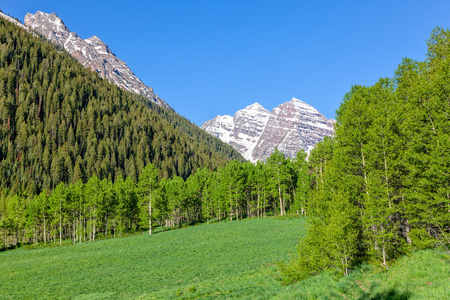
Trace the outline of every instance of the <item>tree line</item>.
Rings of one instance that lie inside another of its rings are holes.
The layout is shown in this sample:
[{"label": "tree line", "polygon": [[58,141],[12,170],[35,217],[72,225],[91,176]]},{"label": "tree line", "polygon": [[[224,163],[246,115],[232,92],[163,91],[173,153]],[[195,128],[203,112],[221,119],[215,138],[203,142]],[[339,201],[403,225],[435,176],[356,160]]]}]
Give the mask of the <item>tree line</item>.
[{"label": "tree line", "polygon": [[300,242],[297,253],[288,264],[280,264],[283,282],[288,283],[301,280],[326,270],[345,275],[361,262],[368,262],[387,268],[395,259],[416,249],[439,247],[446,249],[450,246],[450,50],[450,31],[436,27],[427,43],[428,47],[427,60],[420,62],[405,58],[399,66],[393,78],[382,78],[373,86],[354,86],[346,95],[337,113],[336,134],[333,139],[326,139],[318,145],[311,155],[311,159],[316,161],[316,177],[309,201],[310,224],[307,236]]},{"label": "tree line", "polygon": [[119,176],[115,182],[105,178],[101,180],[94,174],[85,184],[80,180],[71,184],[60,183],[51,192],[43,191],[36,195],[18,194],[1,195],[0,200],[0,225],[1,247],[8,247],[26,243],[52,243],[61,244],[64,239],[70,239],[74,243],[92,241],[99,238],[116,237],[129,233],[147,230],[152,234],[152,229],[158,226],[163,230],[197,222],[218,222],[226,220],[237,220],[249,217],[264,217],[270,215],[284,215],[289,212],[305,215],[309,189],[308,165],[305,152],[299,152],[296,158],[291,160],[277,150],[268,158],[266,163],[244,163],[234,160],[214,171],[202,167],[185,180],[179,176],[168,179],[153,164],[149,164],[140,172],[136,182],[131,175],[125,178]]}]

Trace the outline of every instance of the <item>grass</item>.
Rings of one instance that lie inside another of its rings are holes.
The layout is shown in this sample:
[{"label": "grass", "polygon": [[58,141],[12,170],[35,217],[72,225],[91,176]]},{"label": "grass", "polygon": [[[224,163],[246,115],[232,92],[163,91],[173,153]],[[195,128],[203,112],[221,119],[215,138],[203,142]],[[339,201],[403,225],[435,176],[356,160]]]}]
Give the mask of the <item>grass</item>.
[{"label": "grass", "polygon": [[279,283],[271,274],[274,270],[274,262],[287,257],[289,250],[294,249],[299,235],[304,233],[304,218],[285,219],[269,218],[264,219],[245,220],[194,226],[185,229],[168,231],[150,236],[146,234],[125,238],[103,240],[85,244],[77,244],[73,246],[29,249],[18,249],[0,253],[0,298],[65,298],[86,299],[137,298],[144,299],[214,297],[220,296],[233,297],[252,296],[265,293],[267,286]]},{"label": "grass", "polygon": [[450,299],[450,256],[437,250],[425,250],[416,252],[409,256],[403,257],[387,270],[383,270],[374,266],[362,266],[348,275],[338,280],[333,279],[330,274],[324,273],[318,276],[312,277],[302,282],[289,286],[289,290],[285,290],[276,299]]},{"label": "grass", "polygon": [[286,259],[289,252],[294,250],[299,236],[305,234],[305,218],[265,218],[193,226],[185,229],[168,231],[149,236],[145,234],[125,238],[104,240],[71,246],[55,247],[22,248],[0,253],[0,299],[150,299],[208,299],[212,298],[277,299],[441,299],[450,298],[450,269],[449,256],[435,250],[422,251],[401,259],[387,271],[381,272],[378,267],[364,266],[336,282],[328,272],[290,286],[281,286],[276,277],[275,261]]}]

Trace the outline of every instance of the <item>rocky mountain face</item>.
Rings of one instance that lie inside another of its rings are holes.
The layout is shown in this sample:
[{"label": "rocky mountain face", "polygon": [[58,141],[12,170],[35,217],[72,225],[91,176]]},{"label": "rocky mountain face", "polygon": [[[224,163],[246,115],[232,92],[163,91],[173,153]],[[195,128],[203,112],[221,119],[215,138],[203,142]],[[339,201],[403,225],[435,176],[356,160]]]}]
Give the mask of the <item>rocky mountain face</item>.
[{"label": "rocky mountain face", "polygon": [[232,117],[227,115],[223,116],[218,116],[212,120],[206,122],[202,125],[202,129],[228,143],[241,153],[245,159],[254,162],[260,160],[265,161],[270,154],[277,148],[283,153],[289,157],[294,158],[297,152],[303,149],[308,152],[320,141],[326,136],[330,136],[334,134],[334,120],[326,118],[311,106],[295,98],[290,101],[282,104],[275,108],[270,112],[263,107],[258,103],[248,106],[244,109],[239,111]]},{"label": "rocky mountain face", "polygon": [[33,31],[41,34],[49,40],[59,45],[65,49],[84,66],[99,73],[103,77],[107,79],[123,89],[142,95],[151,101],[158,104],[163,107],[170,109],[170,106],[161,99],[154,93],[152,88],[145,85],[130,69],[124,61],[120,60],[102,40],[96,36],[87,39],[83,39],[74,32],[70,31],[59,17],[55,13],[49,14],[38,11],[36,14],[27,14],[24,19],[24,25]]},{"label": "rocky mountain face", "polygon": [[226,142],[243,155],[245,159],[253,161],[252,156],[252,151],[259,139],[266,125],[270,115],[270,112],[268,111],[258,103],[248,106],[244,109],[239,111],[232,117],[227,115],[223,116],[218,116],[212,120],[206,122],[202,125],[202,129]]}]

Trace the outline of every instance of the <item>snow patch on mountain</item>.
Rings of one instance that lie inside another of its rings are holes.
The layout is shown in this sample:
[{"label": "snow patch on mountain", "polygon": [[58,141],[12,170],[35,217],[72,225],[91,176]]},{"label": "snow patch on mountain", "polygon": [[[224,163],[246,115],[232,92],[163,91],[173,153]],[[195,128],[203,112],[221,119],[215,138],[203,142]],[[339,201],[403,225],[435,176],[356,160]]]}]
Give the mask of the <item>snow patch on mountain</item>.
[{"label": "snow patch on mountain", "polygon": [[228,115],[223,115],[225,116],[218,115],[218,116],[211,120],[204,123],[204,125],[211,129],[211,134],[216,137],[227,143],[229,143],[230,138],[230,134],[234,127],[233,121],[233,117],[232,117]]},{"label": "snow patch on mountain", "polygon": [[38,11],[35,15],[28,13],[24,19],[25,27],[30,29],[34,32],[40,33],[49,40],[62,47],[66,50],[85,67],[97,72],[103,77],[115,84],[124,89],[141,95],[153,102],[165,108],[171,109],[169,105],[161,99],[154,93],[152,88],[145,85],[130,69],[125,62],[119,59],[103,41],[95,35],[89,38],[84,40],[75,33],[70,31],[59,17],[54,13],[49,14]]},{"label": "snow patch on mountain", "polygon": [[292,98],[289,102],[284,103],[275,108],[270,112],[258,103],[253,104],[248,106],[244,109],[237,112],[233,117],[229,116],[218,116],[212,120],[206,122],[201,126],[204,130],[228,143],[243,155],[244,158],[252,162],[260,160],[265,161],[270,154],[277,148],[283,153],[289,157],[294,158],[296,153],[302,149],[309,153],[316,143],[322,140],[325,136],[334,134],[334,120],[328,120],[312,106],[296,98]]}]

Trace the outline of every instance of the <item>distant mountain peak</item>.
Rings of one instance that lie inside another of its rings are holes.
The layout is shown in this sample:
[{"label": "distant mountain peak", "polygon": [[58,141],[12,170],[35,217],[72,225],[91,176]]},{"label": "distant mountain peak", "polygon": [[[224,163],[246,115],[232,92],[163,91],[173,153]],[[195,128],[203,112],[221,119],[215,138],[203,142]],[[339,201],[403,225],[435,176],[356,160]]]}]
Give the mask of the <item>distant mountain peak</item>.
[{"label": "distant mountain peak", "polygon": [[203,124],[202,129],[230,144],[248,160],[254,162],[260,160],[265,161],[270,154],[277,148],[283,153],[291,158],[295,156],[297,152],[303,149],[308,152],[313,148],[316,143],[322,140],[325,136],[334,134],[334,120],[328,120],[312,106],[296,98],[292,98],[289,102],[284,103],[275,108],[270,112],[257,102],[235,113],[234,117],[228,116],[219,116]]},{"label": "distant mountain peak", "polygon": [[101,41],[101,40],[98,36],[94,35],[88,39],[85,40],[94,40]]},{"label": "distant mountain peak", "polygon": [[25,16],[24,21],[26,27],[42,35],[49,40],[59,45],[64,48],[85,67],[97,72],[102,76],[123,89],[142,95],[151,101],[163,107],[170,109],[170,106],[161,99],[154,93],[152,88],[145,85],[130,69],[124,61],[120,60],[102,40],[96,35],[84,40],[74,32],[71,32],[61,19],[54,13],[49,14],[39,11],[34,15],[29,13]]},{"label": "distant mountain peak", "polygon": [[264,108],[262,105],[257,102],[254,102],[256,103],[250,105],[246,107],[246,109],[249,108]]},{"label": "distant mountain peak", "polygon": [[[38,24],[46,23],[47,28],[51,29],[56,32],[65,32],[70,30],[65,26],[65,25],[61,18],[58,17],[54,12],[50,14],[39,11],[34,15],[29,13],[27,13],[24,20],[25,26],[27,26],[32,28],[30,29],[36,30],[37,26],[39,26]],[[29,26],[29,24],[33,25]]]},{"label": "distant mountain peak", "polygon": [[243,109],[243,111],[251,110],[254,111],[265,111],[270,112],[266,110],[262,105],[257,102],[255,103],[250,105]]},{"label": "distant mountain peak", "polygon": [[288,103],[292,104],[296,109],[309,111],[313,113],[319,113],[314,107],[308,104],[307,103],[296,98],[292,98]]}]

